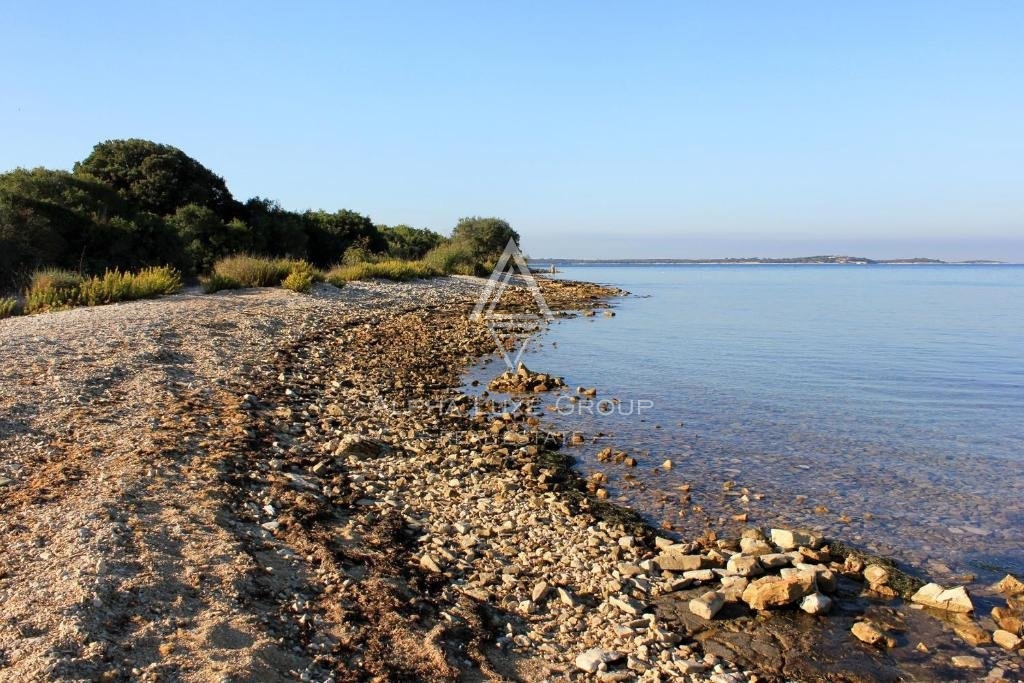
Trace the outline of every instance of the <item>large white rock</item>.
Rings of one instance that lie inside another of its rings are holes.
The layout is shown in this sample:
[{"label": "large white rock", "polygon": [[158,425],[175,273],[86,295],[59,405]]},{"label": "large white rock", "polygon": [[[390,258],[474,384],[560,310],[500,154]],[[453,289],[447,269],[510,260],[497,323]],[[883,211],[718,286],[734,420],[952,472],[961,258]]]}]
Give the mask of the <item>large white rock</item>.
[{"label": "large white rock", "polygon": [[832,604],[832,600],[826,596],[820,593],[814,593],[803,598],[800,604],[800,609],[810,614],[824,614],[830,611]]},{"label": "large white rock", "polygon": [[594,647],[578,655],[575,659],[576,666],[583,671],[589,673],[596,673],[601,664],[606,664],[617,661],[622,658],[622,654],[615,651],[605,650],[599,647]]},{"label": "large white rock", "polygon": [[770,532],[772,543],[784,551],[793,550],[801,546],[813,548],[817,548],[821,546],[824,540],[821,537],[809,532],[795,530],[777,529],[772,528]]},{"label": "large white rock", "polygon": [[957,613],[968,613],[973,612],[973,605],[965,588],[961,586],[949,589],[945,589],[937,583],[929,583],[922,587],[911,597],[911,601],[925,606]]},{"label": "large white rock", "polygon": [[710,620],[715,616],[725,603],[725,596],[722,592],[716,591],[710,591],[697,598],[693,599],[689,602],[689,608],[692,613],[705,619]]}]

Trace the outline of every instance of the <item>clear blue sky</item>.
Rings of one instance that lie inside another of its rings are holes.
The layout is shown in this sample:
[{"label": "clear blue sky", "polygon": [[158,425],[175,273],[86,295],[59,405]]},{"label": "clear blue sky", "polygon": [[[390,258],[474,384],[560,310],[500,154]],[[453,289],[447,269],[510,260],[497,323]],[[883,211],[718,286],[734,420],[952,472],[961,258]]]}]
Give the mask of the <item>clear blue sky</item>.
[{"label": "clear blue sky", "polygon": [[67,169],[103,138],[142,137],[176,145],[225,177],[236,197],[270,196],[290,208],[353,208],[384,224],[403,222],[447,232],[461,215],[501,215],[520,229],[526,251],[535,256],[623,257],[777,255],[823,251],[885,256],[1024,258],[1024,2],[935,2],[366,2],[354,3],[186,2],[5,2],[0,32],[5,63],[0,80],[0,169],[41,165]]}]

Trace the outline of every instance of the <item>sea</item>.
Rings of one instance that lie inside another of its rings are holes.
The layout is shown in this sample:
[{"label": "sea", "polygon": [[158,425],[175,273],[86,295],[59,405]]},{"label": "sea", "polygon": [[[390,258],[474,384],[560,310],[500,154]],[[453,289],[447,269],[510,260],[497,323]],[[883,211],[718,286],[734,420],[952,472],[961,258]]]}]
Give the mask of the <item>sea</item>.
[{"label": "sea", "polygon": [[[553,277],[607,283],[630,292],[611,301],[612,317],[601,312],[555,320],[529,342],[521,358],[530,369],[563,376],[571,389],[545,398],[541,413],[545,428],[583,436],[581,445],[567,447],[583,475],[604,474],[611,498],[635,508],[656,525],[679,536],[738,533],[744,526],[808,528],[894,559],[928,577],[983,585],[1009,572],[1024,576],[1024,265],[603,265],[561,267]],[[496,356],[475,367],[466,378],[485,381],[505,368]],[[623,451],[637,460],[635,468],[597,458],[606,448]],[[597,389],[593,400],[576,393],[576,387]]]}]

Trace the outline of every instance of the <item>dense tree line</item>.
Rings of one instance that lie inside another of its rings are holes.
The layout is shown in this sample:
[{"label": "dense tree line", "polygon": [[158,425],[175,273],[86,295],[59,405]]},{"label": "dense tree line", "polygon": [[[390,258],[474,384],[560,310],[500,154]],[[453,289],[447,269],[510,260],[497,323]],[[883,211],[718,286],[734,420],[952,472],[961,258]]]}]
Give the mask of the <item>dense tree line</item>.
[{"label": "dense tree line", "polygon": [[111,268],[132,269],[169,264],[190,275],[208,272],[218,258],[238,253],[305,259],[323,269],[348,258],[388,257],[415,260],[442,244],[456,242],[477,257],[496,255],[517,233],[501,218],[462,218],[450,237],[420,227],[375,225],[370,218],[351,210],[294,212],[272,200],[255,197],[243,203],[233,197],[223,178],[177,148],[139,139],[100,142],[87,158],[75,164],[72,171],[20,168],[0,175],[0,290],[20,288],[30,273],[42,267],[60,267],[91,275]]}]

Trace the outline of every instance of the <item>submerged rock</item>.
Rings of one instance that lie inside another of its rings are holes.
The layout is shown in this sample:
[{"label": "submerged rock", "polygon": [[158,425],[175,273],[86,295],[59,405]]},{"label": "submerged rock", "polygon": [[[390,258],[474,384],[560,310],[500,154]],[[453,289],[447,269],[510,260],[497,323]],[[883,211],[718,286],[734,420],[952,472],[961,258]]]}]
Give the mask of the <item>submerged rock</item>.
[{"label": "submerged rock", "polygon": [[869,621],[856,622],[851,629],[851,632],[857,639],[870,645],[877,645],[885,642],[885,635],[879,628]]}]

